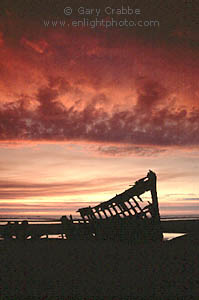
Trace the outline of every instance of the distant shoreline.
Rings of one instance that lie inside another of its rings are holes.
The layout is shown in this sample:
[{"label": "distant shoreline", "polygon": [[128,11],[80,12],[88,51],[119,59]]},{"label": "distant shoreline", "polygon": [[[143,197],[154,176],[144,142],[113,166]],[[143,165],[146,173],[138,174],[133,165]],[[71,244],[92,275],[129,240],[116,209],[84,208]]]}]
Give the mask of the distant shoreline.
[{"label": "distant shoreline", "polygon": [[[41,221],[39,220],[50,221],[55,221],[55,222],[60,220],[61,216],[61,215],[59,216],[45,216],[47,217],[41,216],[10,216],[0,217],[0,221],[17,220],[36,220]],[[162,220],[166,220],[166,219],[170,220],[179,219],[185,220],[183,219],[199,219],[199,215],[197,214],[193,215],[166,215],[160,216],[161,221]],[[74,219],[78,219],[81,217],[75,214]]]}]

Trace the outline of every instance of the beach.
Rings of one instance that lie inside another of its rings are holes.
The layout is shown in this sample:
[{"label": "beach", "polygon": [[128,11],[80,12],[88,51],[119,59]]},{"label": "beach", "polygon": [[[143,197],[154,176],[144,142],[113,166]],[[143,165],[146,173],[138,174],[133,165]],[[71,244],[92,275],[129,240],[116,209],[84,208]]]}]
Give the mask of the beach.
[{"label": "beach", "polygon": [[129,242],[88,241],[58,240],[54,239],[35,241],[28,240],[19,242],[15,240],[0,242],[1,256],[2,300],[7,299],[11,300],[28,299],[104,299],[198,299],[199,283],[199,270],[198,266],[199,256],[199,240],[195,234],[160,243],[149,242],[145,243],[133,244]]}]

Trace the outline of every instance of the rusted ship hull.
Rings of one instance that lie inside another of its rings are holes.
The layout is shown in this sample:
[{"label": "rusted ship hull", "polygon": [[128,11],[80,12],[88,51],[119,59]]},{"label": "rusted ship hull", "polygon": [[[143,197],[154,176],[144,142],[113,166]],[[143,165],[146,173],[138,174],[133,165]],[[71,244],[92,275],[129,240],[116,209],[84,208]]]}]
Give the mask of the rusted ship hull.
[{"label": "rusted ship hull", "polygon": [[93,222],[90,228],[90,232],[92,236],[99,240],[122,240],[120,241],[128,240],[139,241],[146,240],[151,241],[162,240],[163,236],[162,237],[162,232],[159,224],[154,224],[153,220],[136,220],[132,217],[127,217],[124,219],[115,219],[99,221]]},{"label": "rusted ship hull", "polygon": [[[75,230],[72,226],[68,226],[68,230],[66,230],[66,235],[73,237],[80,235],[83,239],[83,235],[94,237],[97,239],[108,240],[162,240],[163,236],[161,228],[159,209],[156,186],[156,174],[150,170],[146,177],[139,180],[129,189],[109,200],[93,207],[89,206],[89,207],[79,209],[78,211],[86,225],[84,230],[82,223],[82,230]],[[144,202],[140,196],[146,192],[150,192],[151,201]],[[70,220],[65,218],[65,226],[69,225]],[[74,230],[74,232],[70,232],[70,228]]]}]

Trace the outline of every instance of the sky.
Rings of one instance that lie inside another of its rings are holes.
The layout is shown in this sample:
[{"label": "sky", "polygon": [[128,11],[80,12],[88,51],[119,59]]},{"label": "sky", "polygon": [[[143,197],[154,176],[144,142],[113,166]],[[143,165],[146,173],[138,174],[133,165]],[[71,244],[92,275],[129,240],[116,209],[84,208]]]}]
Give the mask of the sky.
[{"label": "sky", "polygon": [[144,177],[150,168],[156,173],[158,180],[158,192],[161,215],[199,215],[199,189],[198,185],[199,173],[199,86],[198,82],[199,64],[199,47],[198,24],[199,5],[194,1],[142,1],[101,1],[100,5],[90,1],[33,1],[8,1],[0,3],[0,206],[0,215],[49,216],[75,215],[78,208],[96,204],[108,200],[126,189],[138,179]]}]

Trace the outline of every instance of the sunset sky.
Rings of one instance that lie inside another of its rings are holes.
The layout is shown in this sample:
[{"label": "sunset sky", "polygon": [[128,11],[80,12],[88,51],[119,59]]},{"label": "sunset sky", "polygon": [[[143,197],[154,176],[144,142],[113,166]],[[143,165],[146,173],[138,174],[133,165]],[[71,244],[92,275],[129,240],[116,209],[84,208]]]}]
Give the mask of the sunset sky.
[{"label": "sunset sky", "polygon": [[[122,5],[120,1],[102,1],[100,6],[91,1],[39,1],[18,1],[0,5],[0,177],[0,216],[9,215],[61,216],[65,214],[74,214],[78,208],[105,201],[126,189],[138,179],[144,177],[150,169],[157,173],[158,181],[158,192],[161,215],[188,214],[199,214],[199,82],[199,44],[198,25],[199,5],[194,1],[149,1],[123,1],[123,7],[137,8],[142,12],[138,15],[119,14],[107,15],[104,9],[108,7],[120,9]],[[115,26],[111,27],[99,26],[95,28],[79,26],[72,26],[72,22],[86,18],[89,22],[97,19],[95,15],[79,15],[78,7],[102,9],[98,19],[107,22],[114,18],[115,22],[135,20],[136,25],[140,19],[145,26]],[[64,7],[71,7],[73,11],[69,17],[64,13]],[[148,26],[151,20],[160,22],[157,26]],[[55,20],[59,23],[55,27],[51,22]],[[59,21],[64,21],[65,25],[61,26]],[[44,25],[45,21],[49,21],[49,26]]]}]

